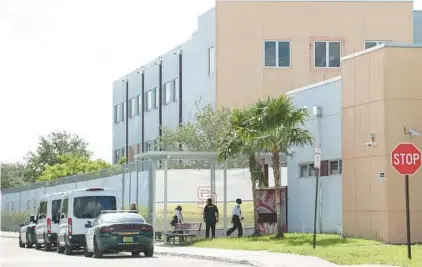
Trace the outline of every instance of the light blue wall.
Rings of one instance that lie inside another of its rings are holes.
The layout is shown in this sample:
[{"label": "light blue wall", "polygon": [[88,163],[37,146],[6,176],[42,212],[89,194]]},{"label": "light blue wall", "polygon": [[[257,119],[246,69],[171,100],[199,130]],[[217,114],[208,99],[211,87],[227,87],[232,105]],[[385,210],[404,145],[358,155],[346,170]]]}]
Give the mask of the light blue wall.
[{"label": "light blue wall", "polygon": [[[215,107],[216,91],[215,74],[209,75],[208,68],[209,64],[208,53],[208,49],[215,46],[216,40],[215,33],[216,29],[215,14],[215,9],[213,9],[199,17],[198,29],[187,42],[162,56],[163,92],[165,83],[179,77],[179,60],[177,52],[181,48],[183,52],[183,101],[182,105],[183,117],[184,122],[193,121],[196,110],[195,101],[200,101],[200,106],[211,104]],[[121,82],[127,78],[123,77],[113,83],[113,159],[114,157],[114,151],[125,147],[125,122],[114,123],[114,106],[125,101],[125,82]],[[155,140],[159,134],[159,113],[158,109],[153,109],[145,113],[145,142]],[[179,124],[179,102],[172,102],[163,106],[163,126],[174,128]],[[143,66],[145,69],[145,92],[159,86],[159,66],[155,63],[159,60],[156,59],[151,62]],[[129,146],[141,143],[141,114],[129,119]],[[141,94],[142,86],[141,71],[137,70],[127,75],[129,83],[129,99],[133,97]]]},{"label": "light blue wall", "polygon": [[414,43],[417,44],[422,44],[422,10],[415,10],[414,13]]},{"label": "light blue wall", "polygon": [[[321,85],[321,83],[293,91],[290,95],[294,104],[298,108],[304,108],[306,105],[310,116],[306,123],[305,127],[309,130],[317,141],[320,135],[321,141],[321,160],[332,160],[341,159],[341,79],[338,77],[333,79],[329,82]],[[288,158],[288,184],[289,188],[288,211],[288,218],[289,232],[309,232],[313,231],[313,226],[315,195],[315,177],[299,177],[299,164],[304,163],[312,163],[314,160],[314,145],[302,148],[297,148],[293,149],[293,156]],[[327,232],[337,232],[341,229],[342,219],[342,196],[341,175],[334,175],[320,178],[320,199],[318,217],[318,231]],[[318,130],[317,120],[312,113],[312,106],[322,107],[322,116],[320,119],[320,134]]]}]

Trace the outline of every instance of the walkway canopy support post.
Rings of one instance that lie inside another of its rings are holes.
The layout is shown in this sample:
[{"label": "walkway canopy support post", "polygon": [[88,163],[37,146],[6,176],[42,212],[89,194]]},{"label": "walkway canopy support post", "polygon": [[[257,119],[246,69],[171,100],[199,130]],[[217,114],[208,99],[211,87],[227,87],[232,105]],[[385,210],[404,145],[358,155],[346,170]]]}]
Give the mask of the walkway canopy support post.
[{"label": "walkway canopy support post", "polygon": [[215,160],[209,160],[210,168],[210,184],[211,198],[214,204],[218,204],[216,202],[216,187],[215,183],[216,177],[216,164]]},{"label": "walkway canopy support post", "polygon": [[168,158],[164,159],[164,233],[167,233],[168,231],[168,220],[167,216],[168,211],[167,207],[168,201]]},{"label": "walkway canopy support post", "polygon": [[223,180],[224,178],[223,185],[223,194],[224,202],[223,215],[224,233],[226,233],[228,229],[227,228],[227,164],[224,164],[224,175]]}]

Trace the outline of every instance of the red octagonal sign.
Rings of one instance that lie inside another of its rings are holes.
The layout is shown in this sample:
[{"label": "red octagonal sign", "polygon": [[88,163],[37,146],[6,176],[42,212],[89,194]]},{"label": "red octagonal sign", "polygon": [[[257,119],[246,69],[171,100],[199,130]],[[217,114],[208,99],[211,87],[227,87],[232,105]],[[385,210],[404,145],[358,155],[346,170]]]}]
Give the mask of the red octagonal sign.
[{"label": "red octagonal sign", "polygon": [[402,175],[412,175],[416,173],[419,169],[421,165],[421,152],[414,144],[410,143],[399,143],[392,151],[392,160],[391,162],[393,167],[396,171]]}]

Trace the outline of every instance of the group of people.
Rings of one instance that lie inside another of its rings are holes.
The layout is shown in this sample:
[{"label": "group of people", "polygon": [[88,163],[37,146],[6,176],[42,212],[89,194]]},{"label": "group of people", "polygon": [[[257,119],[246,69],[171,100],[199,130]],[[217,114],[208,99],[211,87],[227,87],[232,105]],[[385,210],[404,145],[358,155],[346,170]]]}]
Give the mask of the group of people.
[{"label": "group of people", "polygon": [[[217,206],[213,204],[212,200],[213,199],[209,198],[205,207],[203,211],[203,219],[205,223],[206,227],[205,238],[210,238],[210,230],[211,232],[211,237],[215,239],[215,235],[216,225],[219,220],[219,212]],[[226,236],[230,236],[234,231],[238,230],[238,237],[243,237],[243,229],[241,221],[243,220],[241,209],[240,205],[242,204],[242,199],[236,199],[236,203],[232,210],[232,221],[233,227],[226,232]],[[174,226],[178,223],[183,223],[182,207],[180,205],[175,208],[175,214],[171,222],[171,225]]]},{"label": "group of people", "polygon": [[[215,235],[216,225],[219,220],[219,212],[217,206],[213,204],[212,200],[213,199],[209,198],[205,207],[203,211],[203,219],[205,223],[206,227],[205,238],[210,238],[210,230],[211,232],[211,237],[215,239]],[[226,236],[230,236],[234,231],[238,230],[238,237],[243,237],[243,229],[241,221],[243,220],[241,209],[242,199],[236,199],[236,203],[232,210],[232,222],[233,226],[226,232]],[[177,224],[183,222],[184,220],[182,212],[182,208],[179,204],[175,210],[175,214],[172,219],[171,224],[173,227]],[[136,203],[132,202],[130,205],[130,210],[137,211]]]}]

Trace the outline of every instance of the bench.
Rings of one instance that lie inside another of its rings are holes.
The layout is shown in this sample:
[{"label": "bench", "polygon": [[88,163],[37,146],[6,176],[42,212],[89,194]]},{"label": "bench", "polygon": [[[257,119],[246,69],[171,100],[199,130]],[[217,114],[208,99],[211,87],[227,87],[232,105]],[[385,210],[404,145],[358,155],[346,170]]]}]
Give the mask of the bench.
[{"label": "bench", "polygon": [[188,245],[190,240],[191,242],[193,238],[196,238],[201,230],[202,223],[179,223],[175,225],[174,230],[175,231],[166,233],[167,241],[167,243],[171,243],[171,241],[173,241],[172,243],[175,244],[175,240],[177,237],[179,241],[179,245]]}]

